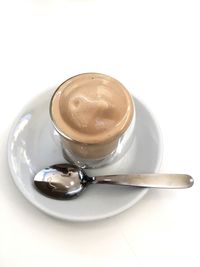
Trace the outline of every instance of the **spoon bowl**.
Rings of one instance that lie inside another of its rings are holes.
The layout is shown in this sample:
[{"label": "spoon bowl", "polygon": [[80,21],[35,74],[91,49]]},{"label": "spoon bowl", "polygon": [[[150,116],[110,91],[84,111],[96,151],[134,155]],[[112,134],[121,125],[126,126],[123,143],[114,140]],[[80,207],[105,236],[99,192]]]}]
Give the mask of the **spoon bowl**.
[{"label": "spoon bowl", "polygon": [[44,169],[37,173],[35,177],[34,178],[34,182],[39,191],[48,196],[53,198],[62,199],[70,199],[78,196],[86,187],[89,181],[89,178],[83,171],[72,165],[67,164],[58,164]]}]

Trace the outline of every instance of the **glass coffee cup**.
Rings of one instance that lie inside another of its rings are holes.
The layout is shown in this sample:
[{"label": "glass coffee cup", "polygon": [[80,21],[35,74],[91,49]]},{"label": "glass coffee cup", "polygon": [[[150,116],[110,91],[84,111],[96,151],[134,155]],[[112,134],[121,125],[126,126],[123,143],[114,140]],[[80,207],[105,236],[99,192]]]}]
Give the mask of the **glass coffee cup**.
[{"label": "glass coffee cup", "polygon": [[111,163],[122,157],[126,152],[132,141],[136,115],[134,100],[125,87],[117,80],[107,75],[98,73],[83,73],[70,78],[62,83],[56,90],[53,95],[50,102],[50,116],[55,130],[58,134],[64,157],[69,162],[77,165],[82,168],[97,168]]}]

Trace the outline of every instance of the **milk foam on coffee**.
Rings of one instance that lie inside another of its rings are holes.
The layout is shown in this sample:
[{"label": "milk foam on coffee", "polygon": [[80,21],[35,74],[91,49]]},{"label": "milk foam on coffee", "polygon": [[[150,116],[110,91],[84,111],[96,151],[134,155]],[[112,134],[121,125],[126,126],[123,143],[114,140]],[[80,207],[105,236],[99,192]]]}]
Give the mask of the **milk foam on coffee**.
[{"label": "milk foam on coffee", "polygon": [[116,80],[104,74],[92,73],[87,73],[72,77],[59,86],[52,99],[51,112],[51,116],[58,131],[63,135],[70,139],[87,144],[94,144],[110,142],[111,141],[122,134],[128,127],[131,121],[133,114],[133,103],[130,95],[123,85]]}]

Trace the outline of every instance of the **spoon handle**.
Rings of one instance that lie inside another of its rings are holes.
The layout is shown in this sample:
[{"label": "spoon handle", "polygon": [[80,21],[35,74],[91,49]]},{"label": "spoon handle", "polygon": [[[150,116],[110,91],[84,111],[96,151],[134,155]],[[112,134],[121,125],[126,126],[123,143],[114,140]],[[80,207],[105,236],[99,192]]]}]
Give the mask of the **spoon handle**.
[{"label": "spoon handle", "polygon": [[192,186],[194,182],[193,178],[191,176],[184,174],[150,174],[145,173],[145,174],[122,175],[116,175],[98,176],[94,178],[94,183],[115,184],[129,186],[142,187],[159,188],[174,189],[187,188]]}]

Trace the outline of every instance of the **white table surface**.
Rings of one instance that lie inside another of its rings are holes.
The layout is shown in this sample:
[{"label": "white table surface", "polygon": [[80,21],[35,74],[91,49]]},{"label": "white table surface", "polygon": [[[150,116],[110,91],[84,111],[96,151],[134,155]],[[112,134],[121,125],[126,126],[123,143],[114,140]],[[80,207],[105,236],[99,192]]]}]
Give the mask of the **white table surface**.
[{"label": "white table surface", "polygon": [[[123,1],[82,0],[66,1],[46,0],[20,1],[0,1],[0,32],[1,36],[0,47],[0,164],[1,168],[0,201],[0,267],[67,266],[185,266],[200,266],[199,252],[200,228],[200,192],[199,188],[200,144],[200,107],[199,103],[200,81],[200,1],[188,0],[177,0],[161,1],[157,0]],[[118,216],[102,221],[86,223],[76,223],[59,221],[44,214],[28,203],[15,186],[9,173],[6,156],[6,143],[9,130],[16,115],[27,101],[37,94],[75,74],[89,71],[102,72],[118,78],[133,94],[146,103],[158,120],[163,134],[164,146],[164,157],[161,171],[187,173],[191,174],[195,180],[194,188],[186,190],[152,190],[136,205]]]}]

